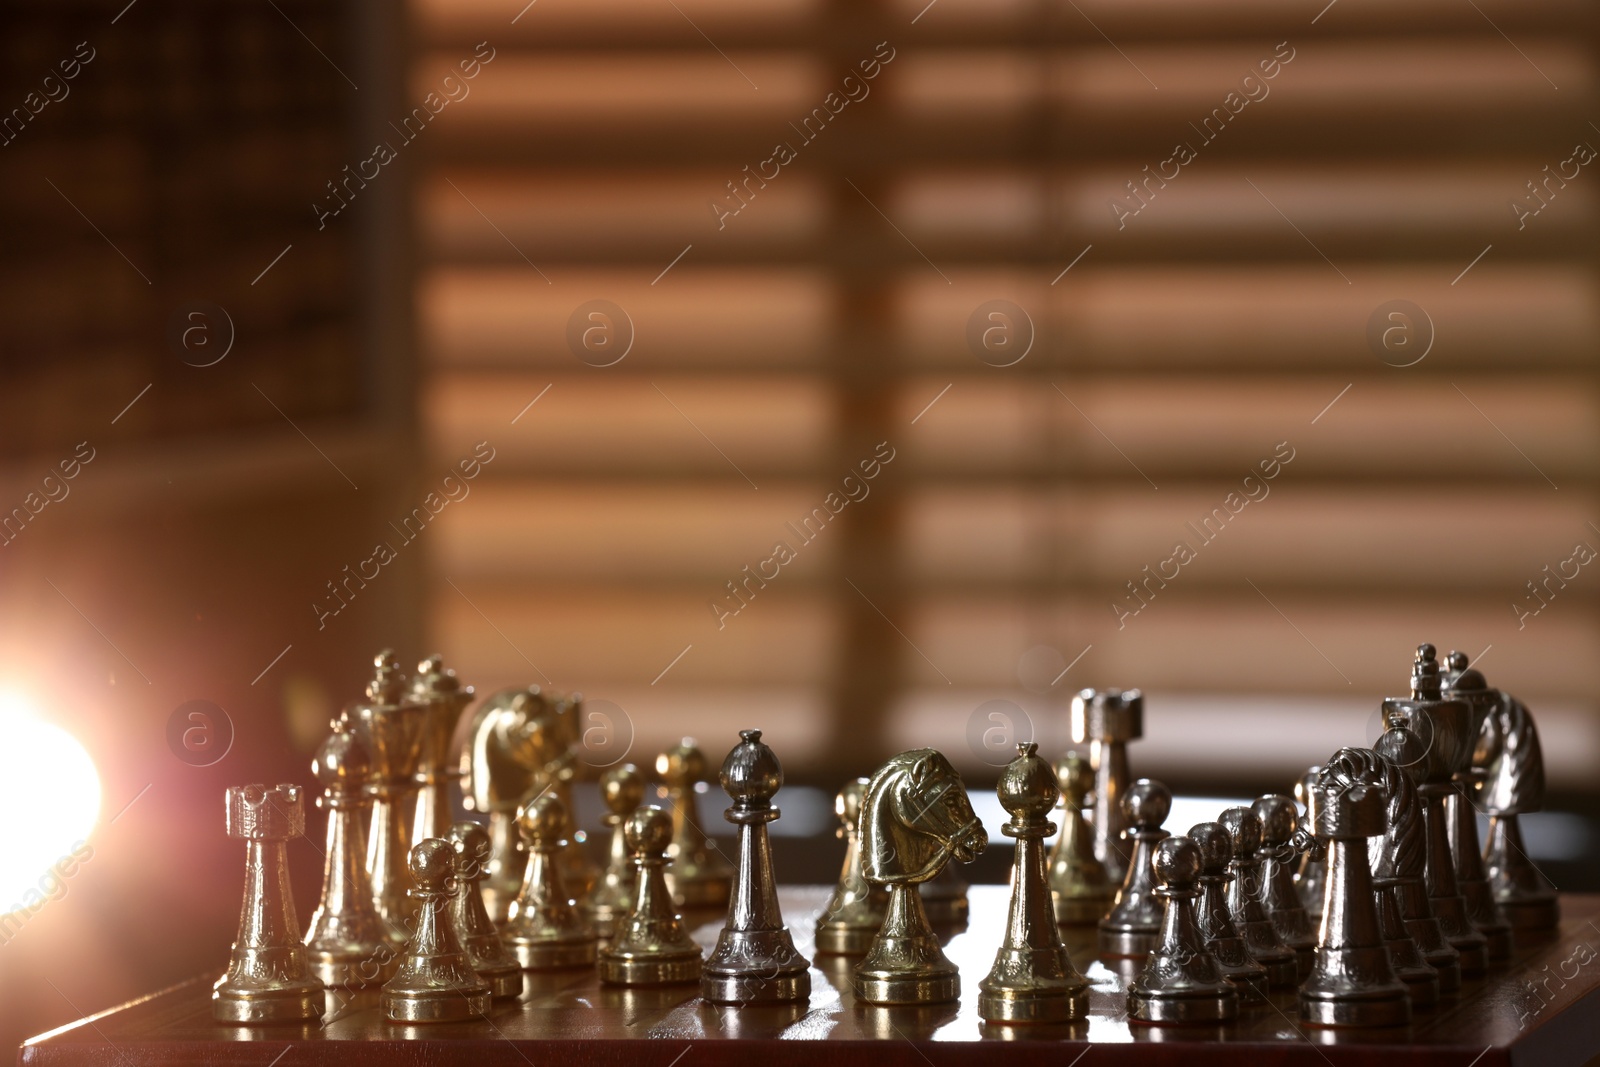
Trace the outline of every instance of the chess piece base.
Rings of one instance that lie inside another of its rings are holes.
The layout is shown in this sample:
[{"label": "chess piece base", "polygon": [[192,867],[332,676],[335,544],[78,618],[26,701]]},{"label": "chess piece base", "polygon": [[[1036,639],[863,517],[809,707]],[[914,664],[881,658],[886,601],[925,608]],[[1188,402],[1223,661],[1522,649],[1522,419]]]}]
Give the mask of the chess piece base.
[{"label": "chess piece base", "polygon": [[1086,1017],[1088,1009],[1088,997],[1086,988],[1074,992],[1063,988],[1058,990],[1014,990],[979,993],[978,1010],[980,1018],[988,1023],[1051,1023],[1068,1022]]},{"label": "chess piece base", "polygon": [[1230,989],[1226,994],[1208,993],[1186,996],[1154,996],[1133,991],[1128,992],[1128,1008],[1130,1020],[1155,1025],[1175,1025],[1227,1021],[1237,1018],[1239,1007],[1239,996]]},{"label": "chess piece base", "polygon": [[489,988],[491,999],[511,999],[520,997],[523,989],[523,974],[517,965],[510,965],[504,968],[477,971],[478,976]]},{"label": "chess piece base", "polygon": [[1528,931],[1555,931],[1559,925],[1559,903],[1553,896],[1547,899],[1520,899],[1500,897],[1498,903],[1512,929],[1519,934]]},{"label": "chess piece base", "polygon": [[1099,954],[1104,957],[1143,959],[1157,945],[1158,935],[1156,930],[1118,930],[1108,929],[1102,926],[1099,931],[1098,942]]},{"label": "chess piece base", "polygon": [[1308,1025],[1320,1027],[1384,1027],[1405,1025],[1411,1021],[1411,1001],[1403,987],[1397,991],[1371,997],[1330,999],[1312,996],[1302,991],[1299,998],[1300,1020]]},{"label": "chess piece base", "polygon": [[858,972],[854,978],[853,986],[855,998],[862,1003],[884,1005],[908,1005],[940,1003],[960,1000],[960,974],[906,975],[865,975]]},{"label": "chess piece base", "polygon": [[599,958],[598,969],[601,982],[607,984],[633,986],[678,984],[696,982],[701,976],[703,961],[700,956],[661,959],[621,958],[602,954]]},{"label": "chess piece base", "polygon": [[1405,986],[1413,1008],[1432,1007],[1438,1003],[1441,993],[1439,977],[1433,968],[1425,966],[1413,969],[1395,966],[1391,956],[1391,969],[1395,972],[1396,976]]},{"label": "chess piece base", "polygon": [[386,1019],[396,1022],[423,1023],[463,1021],[488,1014],[491,996],[488,991],[441,990],[436,992],[413,992],[401,995],[384,992],[381,997],[381,1006]]},{"label": "chess piece base", "polygon": [[597,961],[597,942],[593,939],[576,941],[543,943],[523,941],[513,941],[508,944],[521,970],[528,971],[556,970],[590,966]]},{"label": "chess piece base", "polygon": [[714,1004],[772,1004],[808,1000],[811,988],[809,974],[803,971],[797,974],[769,976],[757,975],[724,975],[703,972],[700,977],[701,999]]},{"label": "chess piece base", "polygon": [[253,991],[245,993],[217,988],[213,993],[213,1017],[220,1021],[242,1024],[270,1024],[320,1020],[325,1002],[324,990],[319,987],[262,993]]},{"label": "chess piece base", "polygon": [[854,956],[866,954],[878,932],[879,927],[855,927],[835,925],[828,925],[817,928],[815,936],[814,949],[817,954]]},{"label": "chess piece base", "polygon": [[1053,902],[1054,914],[1058,925],[1069,926],[1094,926],[1104,918],[1112,906],[1112,899],[1108,897],[1065,897],[1057,895]]}]

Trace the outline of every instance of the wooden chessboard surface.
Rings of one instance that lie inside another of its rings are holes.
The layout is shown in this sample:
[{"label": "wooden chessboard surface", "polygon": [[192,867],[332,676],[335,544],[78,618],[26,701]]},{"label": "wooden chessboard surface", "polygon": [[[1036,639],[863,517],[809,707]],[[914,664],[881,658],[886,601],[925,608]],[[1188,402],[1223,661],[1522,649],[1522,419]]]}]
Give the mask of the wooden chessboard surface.
[{"label": "wooden chessboard surface", "polygon": [[[877,1008],[856,1004],[849,990],[852,961],[837,957],[814,960],[810,1005],[792,1008],[717,1008],[699,1001],[695,985],[640,990],[602,987],[593,970],[529,976],[521,1000],[497,1004],[489,1018],[469,1023],[409,1027],[385,1022],[370,991],[328,1013],[320,1026],[241,1028],[213,1021],[210,1010],[210,974],[29,1039],[18,1054],[24,1067],[132,1067],[211,1064],[298,1067],[317,1065],[437,1064],[476,1067],[622,1067],[734,1067],[869,1063],[876,1067],[958,1067],[995,1062],[995,1042],[1007,1040],[1006,1067],[1124,1064],[1251,1064],[1358,1065],[1401,1062],[1456,1067],[1559,1067],[1589,1063],[1600,1051],[1600,895],[1565,896],[1560,934],[1516,950],[1512,959],[1415,1018],[1409,1027],[1387,1030],[1321,1031],[1299,1024],[1292,991],[1246,1007],[1237,1022],[1218,1027],[1157,1028],[1128,1022],[1122,991],[1125,979],[1094,958],[1092,930],[1072,931],[1067,940],[1075,962],[1094,981],[1089,1019],[1070,1026],[990,1028],[977,1017],[978,984],[992,964],[1006,918],[1007,890],[1002,886],[974,886],[971,923],[947,942],[946,952],[962,969],[961,1002],[936,1008]],[[790,887],[779,892],[784,913],[800,951],[812,955],[812,924],[830,893],[827,887]],[[695,915],[697,940],[709,950],[721,925],[721,915]]]}]

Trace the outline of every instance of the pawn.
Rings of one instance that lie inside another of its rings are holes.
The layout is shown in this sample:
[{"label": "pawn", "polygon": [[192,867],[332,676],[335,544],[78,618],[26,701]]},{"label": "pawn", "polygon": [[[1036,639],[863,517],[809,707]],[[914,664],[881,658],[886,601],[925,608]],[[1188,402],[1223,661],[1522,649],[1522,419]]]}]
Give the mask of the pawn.
[{"label": "pawn", "polygon": [[796,950],[782,918],[772,866],[768,824],[781,816],[771,799],[783,784],[783,770],[771,748],[761,742],[761,730],[741,730],[741,742],[730,751],[721,768],[720,783],[734,803],[723,816],[738,827],[738,867],[726,921],[710,958],[705,962],[700,980],[702,999],[715,1004],[807,1002],[810,994],[809,963]]},{"label": "pawn", "polygon": [[1262,863],[1261,901],[1282,943],[1296,953],[1298,970],[1302,980],[1309,975],[1317,942],[1317,932],[1298,896],[1294,882],[1294,871],[1301,850],[1296,843],[1314,843],[1314,839],[1300,829],[1294,802],[1288,797],[1280,794],[1259,797],[1251,807],[1262,821],[1262,843],[1257,851]]},{"label": "pawn", "polygon": [[304,834],[303,794],[298,785],[229,787],[226,793],[226,834],[247,844],[246,880],[237,938],[233,944],[228,971],[213,987],[213,1014],[218,1020],[239,1024],[305,1022],[318,1019],[323,1014],[325,985],[314,973],[306,945],[301,942],[290,883],[287,850],[287,841]]},{"label": "pawn", "polygon": [[1056,763],[1055,771],[1063,798],[1055,813],[1061,820],[1061,829],[1050,856],[1049,873],[1055,918],[1060,925],[1084,926],[1097,924],[1110,909],[1116,890],[1104,865],[1095,857],[1093,831],[1084,816],[1084,810],[1093,803],[1094,773],[1090,764],[1075,752],[1070,752]]},{"label": "pawn", "polygon": [[456,932],[473,968],[489,987],[494,998],[514,998],[520,996],[523,983],[517,960],[510,954],[490,918],[484,902],[480,883],[487,871],[491,845],[488,833],[475,822],[461,822],[451,827],[447,838],[456,852],[455,873],[462,889],[451,902],[451,916]]},{"label": "pawn", "polygon": [[[1328,847],[1329,875],[1326,885],[1323,918],[1312,971],[1299,990],[1299,1018],[1315,1026],[1379,1027],[1404,1025],[1412,1018],[1406,986],[1394,977],[1379,924],[1369,861],[1368,840],[1385,832],[1385,798],[1379,788],[1362,783],[1349,775],[1329,773],[1318,782],[1316,837]],[[1348,762],[1343,749],[1330,762],[1330,771]]]},{"label": "pawn", "polygon": [[1186,837],[1167,838],[1155,846],[1151,862],[1152,874],[1158,883],[1155,893],[1165,902],[1158,943],[1150,952],[1143,969],[1128,989],[1129,1018],[1142,1022],[1158,1024],[1213,1023],[1237,1018],[1240,1000],[1234,984],[1225,978],[1206,947],[1194,912],[1199,890],[1196,885],[1202,866],[1201,850]]},{"label": "pawn", "polygon": [[1257,853],[1261,838],[1261,820],[1251,808],[1235,807],[1224,810],[1218,821],[1229,836],[1232,856],[1227,867],[1233,878],[1228,888],[1228,905],[1231,917],[1250,954],[1267,972],[1269,988],[1292,988],[1299,982],[1297,955],[1281,942],[1260,900],[1261,874]]},{"label": "pawn", "polygon": [[1102,957],[1141,958],[1155,947],[1164,911],[1160,897],[1155,893],[1151,862],[1158,842],[1171,835],[1160,827],[1171,810],[1171,793],[1163,783],[1141,778],[1125,794],[1122,801],[1129,836],[1135,842],[1124,880],[1109,913],[1099,924],[1099,949]]},{"label": "pawn", "polygon": [[733,877],[733,869],[719,853],[697,821],[696,785],[706,779],[706,762],[703,752],[692,739],[686,739],[656,758],[656,770],[666,787],[666,794],[672,821],[672,835],[666,879],[676,907],[723,908],[728,903]]},{"label": "pawn", "polygon": [[611,829],[607,863],[593,892],[584,906],[585,912],[601,938],[610,938],[616,922],[633,908],[636,874],[626,842],[624,825],[628,817],[643,803],[644,781],[634,764],[627,763],[608,769],[600,779],[601,796],[608,812],[603,818],[603,823]]},{"label": "pawn", "polygon": [[1064,945],[1054,915],[1042,840],[1057,828],[1047,818],[1060,793],[1052,769],[1036,755],[1036,742],[1019,742],[1018,755],[1003,771],[996,790],[1001,804],[1011,817],[1000,832],[1016,840],[1007,930],[990,973],[980,984],[979,1016],[986,1021],[1006,1023],[1063,1022],[1085,1017],[1089,982],[1075,968]]},{"label": "pawn", "polygon": [[562,830],[568,820],[564,804],[551,792],[537,798],[522,814],[517,822],[528,852],[528,868],[520,895],[512,904],[501,934],[523,971],[555,970],[592,965],[596,960],[597,936],[564,888],[559,857],[565,844]]},{"label": "pawn", "polygon": [[454,874],[456,853],[449,841],[435,838],[418,843],[409,853],[408,868],[415,887],[408,891],[419,903],[416,926],[395,976],[383,986],[380,1001],[385,1017],[393,1022],[420,1023],[460,1021],[487,1014],[490,1002],[490,987],[474,972],[470,959],[457,938],[449,912],[450,902],[460,889]]},{"label": "pawn", "polygon": [[626,825],[626,839],[637,873],[637,887],[633,910],[618,923],[612,940],[599,954],[599,977],[603,983],[632,986],[697,982],[702,970],[701,948],[689,937],[673,905],[664,874],[673,831],[673,818],[657,807],[643,807],[632,814]]},{"label": "pawn", "polygon": [[372,802],[364,787],[370,773],[370,760],[356,734],[336,720],[332,734],[323,742],[313,762],[313,772],[324,787],[319,803],[328,812],[323,889],[305,939],[314,972],[327,986],[354,988],[380,985],[392,975],[399,945],[393,938],[393,929],[377,911],[365,862],[367,849],[363,815]]},{"label": "pawn", "polygon": [[[1298,898],[1309,916],[1314,920],[1320,918],[1326,869],[1325,848],[1319,844],[1303,854],[1295,878],[1295,886]],[[1294,800],[1306,810],[1305,820],[1308,825],[1315,825],[1314,807],[1316,783],[1322,768],[1314,765],[1304,773],[1294,786]]]},{"label": "pawn", "polygon": [[840,876],[830,900],[817,920],[814,943],[818,955],[861,955],[866,952],[886,916],[888,897],[887,890],[866,881],[861,864],[861,817],[863,800],[868,779],[859,777],[844,786],[836,796],[835,811],[842,825],[836,833],[846,841],[846,849]]},{"label": "pawn", "polygon": [[1429,964],[1406,928],[1401,912],[1398,893],[1399,879],[1374,879],[1375,897],[1380,933],[1383,939],[1391,968],[1396,978],[1405,984],[1413,1008],[1428,1007],[1437,1003],[1441,994],[1441,973]]},{"label": "pawn", "polygon": [[1250,956],[1248,948],[1234,925],[1227,901],[1227,885],[1233,878],[1227,871],[1233,848],[1227,831],[1217,822],[1199,823],[1190,829],[1187,836],[1198,848],[1201,856],[1200,895],[1196,908],[1201,934],[1222,975],[1235,984],[1246,1003],[1265,1003],[1268,986],[1267,970]]}]

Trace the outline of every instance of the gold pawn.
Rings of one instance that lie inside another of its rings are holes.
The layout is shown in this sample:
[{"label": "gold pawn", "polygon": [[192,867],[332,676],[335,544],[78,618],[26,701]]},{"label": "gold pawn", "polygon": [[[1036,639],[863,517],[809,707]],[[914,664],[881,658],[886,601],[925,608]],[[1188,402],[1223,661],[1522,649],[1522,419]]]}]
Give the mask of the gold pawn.
[{"label": "gold pawn", "polygon": [[861,868],[860,827],[863,800],[868,779],[858,778],[845,784],[836,796],[835,811],[841,824],[836,832],[847,844],[839,879],[832,896],[816,922],[815,949],[818,954],[860,955],[866,952],[886,916],[888,900],[887,889],[867,882]]},{"label": "gold pawn", "polygon": [[610,829],[608,862],[584,909],[600,937],[609,939],[617,922],[632,909],[635,894],[636,872],[626,843],[625,824],[628,818],[643,802],[645,781],[634,764],[626,763],[605,771],[600,781],[602,799],[608,810],[602,821]]},{"label": "gold pawn", "polygon": [[597,938],[594,931],[568,895],[563,881],[559,855],[564,845],[563,830],[567,820],[565,807],[555,795],[547,794],[536,799],[517,821],[528,852],[528,867],[521,893],[511,906],[509,917],[501,932],[523,970],[539,971],[588,966],[595,962]]},{"label": "gold pawn", "polygon": [[657,807],[644,807],[635,812],[626,823],[626,840],[637,870],[637,893],[632,911],[618,924],[613,940],[599,953],[599,976],[603,983],[632,986],[698,982],[704,962],[700,948],[688,935],[672,904],[664,873],[672,837],[672,817]]},{"label": "gold pawn", "polygon": [[456,935],[448,907],[461,888],[455,877],[455,850],[446,839],[429,839],[411,849],[407,867],[416,887],[409,891],[418,902],[416,928],[395,976],[383,986],[380,1001],[385,1017],[393,1022],[422,1023],[460,1021],[487,1014],[490,1002],[489,986],[476,974]]},{"label": "gold pawn", "polygon": [[451,900],[450,910],[456,933],[474,970],[487,985],[494,998],[514,998],[520,996],[523,984],[522,975],[516,959],[511,955],[487,913],[480,884],[487,868],[491,848],[488,833],[478,823],[464,822],[451,827],[447,838],[456,852],[455,875],[460,883],[460,892]]},{"label": "gold pawn", "polygon": [[686,739],[656,758],[656,770],[665,785],[672,822],[671,844],[667,854],[669,862],[665,875],[673,903],[678,907],[699,908],[726,908],[731,891],[734,870],[718,852],[698,823],[696,784],[708,779],[704,754],[693,739]]},{"label": "gold pawn", "polygon": [[1084,812],[1093,802],[1094,772],[1088,761],[1075,752],[1070,752],[1056,763],[1055,771],[1061,789],[1061,802],[1054,813],[1061,821],[1061,829],[1051,853],[1049,866],[1054,915],[1058,923],[1067,926],[1091,926],[1097,924],[1109,911],[1117,890],[1103,864],[1095,857],[1093,829],[1085,820]]}]

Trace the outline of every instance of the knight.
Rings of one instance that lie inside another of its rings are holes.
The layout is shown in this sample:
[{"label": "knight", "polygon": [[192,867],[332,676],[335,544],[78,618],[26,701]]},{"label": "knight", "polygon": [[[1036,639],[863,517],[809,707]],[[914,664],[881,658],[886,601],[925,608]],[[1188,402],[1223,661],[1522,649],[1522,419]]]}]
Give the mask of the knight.
[{"label": "knight", "polygon": [[552,758],[549,731],[542,722],[543,696],[538,686],[500,690],[483,700],[473,712],[468,737],[461,755],[461,780],[466,809],[486,815],[491,842],[490,860],[482,884],[486,905],[494,922],[504,923],[521,886],[527,862],[516,823],[524,801],[537,793],[536,776]]}]

